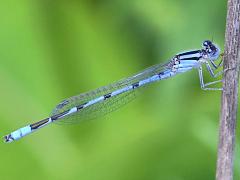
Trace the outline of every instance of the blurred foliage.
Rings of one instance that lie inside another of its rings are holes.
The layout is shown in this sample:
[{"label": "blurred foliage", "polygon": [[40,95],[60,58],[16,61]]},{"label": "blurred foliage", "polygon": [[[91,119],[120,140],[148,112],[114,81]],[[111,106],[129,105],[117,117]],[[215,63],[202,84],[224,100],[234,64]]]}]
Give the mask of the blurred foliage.
[{"label": "blurred foliage", "polygon": [[[0,115],[1,132],[2,136],[11,131],[32,122],[45,118],[54,106],[63,99],[113,82],[143,69],[154,64],[164,62],[180,51],[188,49],[200,48],[202,40],[213,39],[223,50],[226,9],[226,2],[222,0],[203,1],[175,0],[168,1],[164,0],[73,0],[67,1],[29,0],[15,1],[0,1],[0,56],[1,108]],[[87,121],[75,126],[65,126],[51,125],[19,141],[9,144],[0,143],[1,158],[0,179],[54,179],[61,180],[65,179],[104,180],[156,180],[160,179],[169,180],[211,180],[215,177],[220,101],[220,92],[207,92],[200,89],[197,71],[192,71],[167,80],[154,84],[145,89],[135,101],[116,111],[106,116],[93,121]],[[240,178],[240,167],[238,154],[236,153],[235,170],[235,179]],[[211,81],[210,77],[206,75],[206,81]]]}]

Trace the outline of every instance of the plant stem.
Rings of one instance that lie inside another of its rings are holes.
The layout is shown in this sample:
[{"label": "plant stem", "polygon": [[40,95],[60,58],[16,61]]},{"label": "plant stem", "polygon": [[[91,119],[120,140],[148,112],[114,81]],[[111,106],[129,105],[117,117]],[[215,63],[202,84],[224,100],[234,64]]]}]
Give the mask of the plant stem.
[{"label": "plant stem", "polygon": [[238,95],[238,83],[239,75],[240,53],[240,0],[228,0],[228,8],[226,26],[225,38],[225,42],[224,63],[223,87],[221,109],[221,113],[219,134],[219,138],[218,153],[217,163],[216,180],[233,180],[233,167],[235,138],[236,124],[237,115]]}]

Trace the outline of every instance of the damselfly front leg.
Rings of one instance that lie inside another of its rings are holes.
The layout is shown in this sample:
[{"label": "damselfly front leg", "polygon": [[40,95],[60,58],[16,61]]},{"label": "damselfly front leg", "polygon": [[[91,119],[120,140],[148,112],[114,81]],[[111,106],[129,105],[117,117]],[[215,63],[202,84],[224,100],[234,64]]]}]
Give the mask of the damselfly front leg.
[{"label": "damselfly front leg", "polygon": [[224,53],[221,53],[220,55],[221,59],[218,65],[215,64],[214,60],[210,59],[210,61],[214,68],[217,69],[222,66],[223,66],[223,59]]},{"label": "damselfly front leg", "polygon": [[214,71],[208,62],[205,62],[207,69],[210,74],[213,78],[215,78],[223,74],[224,71],[222,70],[215,74]]},{"label": "damselfly front leg", "polygon": [[213,60],[210,60],[211,63],[215,69],[217,69],[223,65],[223,60],[222,57],[218,65],[217,66]]}]

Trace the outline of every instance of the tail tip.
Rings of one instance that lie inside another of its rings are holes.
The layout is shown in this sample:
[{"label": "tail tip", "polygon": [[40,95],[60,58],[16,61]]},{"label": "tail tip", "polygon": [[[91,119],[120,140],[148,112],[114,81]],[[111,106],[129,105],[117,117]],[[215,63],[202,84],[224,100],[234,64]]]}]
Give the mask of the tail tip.
[{"label": "tail tip", "polygon": [[12,134],[9,134],[5,136],[4,135],[3,139],[5,143],[9,143],[13,141],[14,140],[12,136],[10,135]]}]

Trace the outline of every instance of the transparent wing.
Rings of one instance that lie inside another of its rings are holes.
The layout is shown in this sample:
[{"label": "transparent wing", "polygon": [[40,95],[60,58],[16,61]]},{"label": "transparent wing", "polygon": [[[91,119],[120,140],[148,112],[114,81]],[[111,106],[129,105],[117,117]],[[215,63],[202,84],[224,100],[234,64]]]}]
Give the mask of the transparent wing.
[{"label": "transparent wing", "polygon": [[[135,83],[154,75],[167,69],[167,64],[157,64],[146,69],[142,71],[131,77],[123,79],[107,86],[104,86],[95,90],[75,96],[66,99],[58,104],[55,108],[51,114],[51,116],[58,114],[74,107],[85,103],[91,100],[104,95],[112,92],[116,90]],[[55,123],[62,124],[71,124],[76,123],[82,120],[92,119],[106,114],[115,110],[134,99],[136,96],[136,89],[134,90],[128,91],[100,102],[87,107],[79,111],[74,114],[67,116],[60,120]]]},{"label": "transparent wing", "polygon": [[130,91],[108,99],[98,103],[92,105],[81,110],[80,111],[68,116],[65,116],[64,118],[57,121],[55,121],[55,123],[60,124],[73,124],[81,122],[79,121],[88,120],[95,119],[95,118],[103,116],[115,110],[124,105],[132,100],[136,97],[136,91]]}]

